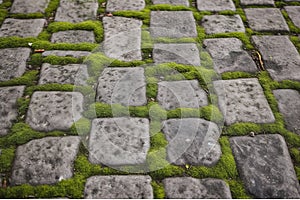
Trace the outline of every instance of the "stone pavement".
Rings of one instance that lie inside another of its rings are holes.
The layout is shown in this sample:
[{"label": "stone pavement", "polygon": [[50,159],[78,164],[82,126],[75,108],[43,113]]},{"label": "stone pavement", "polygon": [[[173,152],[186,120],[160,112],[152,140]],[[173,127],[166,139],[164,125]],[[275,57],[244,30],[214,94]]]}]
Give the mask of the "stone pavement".
[{"label": "stone pavement", "polygon": [[300,51],[300,0],[91,0],[0,0],[0,198],[200,198],[300,198]]}]

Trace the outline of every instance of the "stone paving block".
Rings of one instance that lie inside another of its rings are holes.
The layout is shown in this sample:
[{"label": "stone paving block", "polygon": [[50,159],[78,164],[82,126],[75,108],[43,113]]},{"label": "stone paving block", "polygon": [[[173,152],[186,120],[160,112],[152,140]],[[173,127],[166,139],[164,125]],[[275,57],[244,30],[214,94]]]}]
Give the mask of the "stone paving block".
[{"label": "stone paving block", "polygon": [[0,49],[0,72],[1,76],[0,77],[0,81],[7,81],[17,77],[19,77],[23,75],[26,69],[26,62],[28,59],[30,55],[31,50],[28,48],[9,48],[5,49]]},{"label": "stone paving block", "polygon": [[237,165],[238,170],[248,192],[256,198],[271,199],[295,198],[300,199],[299,185],[289,153],[287,146],[283,137],[277,134],[272,135],[260,135],[253,137],[249,137],[247,136],[230,138],[230,142]]},{"label": "stone paving block", "polygon": [[165,4],[178,5],[188,6],[187,7],[189,6],[189,1],[187,0],[152,0],[152,3],[155,4]]},{"label": "stone paving block", "polygon": [[230,10],[235,11],[236,9],[234,4],[232,0],[213,0],[215,1],[207,0],[197,0],[197,7],[199,11],[219,11]]},{"label": "stone paving block", "polygon": [[56,130],[69,130],[73,123],[81,118],[81,113],[83,110],[82,106],[83,102],[83,95],[78,92],[35,92],[32,96],[27,115],[26,122],[34,129],[40,131],[47,131],[45,132]]},{"label": "stone paving block", "polygon": [[274,0],[240,0],[241,5],[266,5],[273,6],[275,5]]},{"label": "stone paving block", "polygon": [[245,28],[243,24],[242,20],[239,15],[228,16],[222,15],[206,15],[208,16],[204,16],[202,20],[202,25],[205,29],[205,32],[208,34],[227,33],[232,32],[245,32]]},{"label": "stone paving block", "polygon": [[278,107],[284,118],[286,127],[289,130],[298,134],[300,134],[300,95],[298,91],[289,89],[280,89],[278,90],[274,90],[273,92],[278,102]]},{"label": "stone paving block", "polygon": [[210,54],[213,60],[214,65],[214,69],[220,74],[226,72],[240,71],[249,72],[256,72],[257,68],[255,63],[247,52],[242,49],[242,43],[239,39],[235,38],[219,38],[217,39],[208,39],[204,40],[204,45],[206,49]]},{"label": "stone paving block", "polygon": [[46,57],[49,56],[53,56],[66,57],[70,57],[79,58],[88,56],[92,53],[91,52],[85,51],[72,51],[56,50],[49,50],[51,51],[46,51],[42,53],[42,56]]},{"label": "stone paving block", "polygon": [[224,80],[215,81],[213,84],[217,94],[219,98],[219,106],[223,115],[225,119],[225,124],[230,125],[239,122],[250,122],[262,124],[263,123],[271,123],[275,122],[274,116],[264,94],[263,90],[261,86],[256,78],[250,78],[246,79]]},{"label": "stone paving block", "polygon": [[107,199],[105,198],[112,199],[153,199],[153,190],[151,184],[151,180],[152,180],[150,176],[132,175],[126,176],[95,176],[88,178],[85,186],[85,190],[84,194],[85,198],[89,199],[93,198],[100,199]]},{"label": "stone paving block", "polygon": [[163,37],[174,38],[193,37],[197,37],[197,33],[195,20],[191,11],[152,11],[151,13],[150,26],[150,30],[152,37],[156,38]]},{"label": "stone paving block", "polygon": [[103,102],[109,104],[121,104],[127,106],[141,106],[147,104],[146,91],[146,85],[144,73],[144,69],[139,67],[133,68],[105,68],[98,80],[97,94],[96,101]]},{"label": "stone paving block", "polygon": [[51,42],[54,43],[85,43],[83,42],[90,43],[95,43],[95,36],[93,31],[77,30],[70,30],[66,31],[62,31],[54,33],[53,34],[51,38]]},{"label": "stone paving block", "polygon": [[295,25],[296,26],[299,28],[300,28],[300,6],[288,6],[284,7],[292,21]]},{"label": "stone paving block", "polygon": [[0,136],[3,136],[8,134],[8,132],[12,125],[14,120],[16,120],[18,114],[17,105],[17,100],[22,97],[25,87],[26,86],[14,86],[12,87],[0,87]]},{"label": "stone paving block", "polygon": [[300,2],[300,0],[283,0],[286,2]]},{"label": "stone paving block", "polygon": [[155,63],[160,63],[175,62],[181,64],[197,66],[200,66],[201,64],[200,60],[199,51],[196,44],[193,43],[171,44],[157,43],[159,44],[154,44],[153,57]]},{"label": "stone paving block", "polygon": [[222,180],[216,179],[199,179],[188,177],[176,177],[174,178],[167,178],[163,180],[164,188],[165,188],[166,198],[171,199],[231,199],[231,193],[229,188],[226,183]]},{"label": "stone paving block", "polygon": [[144,9],[145,5],[145,1],[143,0],[111,0],[107,0],[107,2],[106,11],[109,12],[121,11],[128,10],[136,10],[138,11]]},{"label": "stone paving block", "polygon": [[40,75],[39,84],[55,83],[64,84],[82,85],[86,85],[86,81],[88,77],[87,65],[77,64],[70,64],[62,66],[60,65],[51,65],[47,63],[44,63],[42,67]]},{"label": "stone paving block", "polygon": [[40,12],[44,13],[46,8],[47,8],[50,1],[51,0],[14,0],[14,1],[11,8],[10,12],[13,13],[35,13]]},{"label": "stone paving block", "polygon": [[7,18],[3,23],[0,29],[0,37],[9,37],[14,36],[23,38],[28,37],[36,37],[42,32],[44,25],[47,21],[44,19],[19,19]]},{"label": "stone paving block", "polygon": [[147,153],[150,147],[149,123],[149,119],[139,118],[128,118],[122,117],[120,118],[110,118],[94,119],[92,123],[91,133],[89,139],[89,159],[91,163],[96,164],[104,164],[108,166],[133,165],[139,164],[143,164],[146,160]]},{"label": "stone paving block", "polygon": [[163,122],[163,132],[165,135],[168,142],[167,151],[167,158],[169,162],[178,165],[183,165],[188,164],[196,166],[199,165],[212,166],[216,164],[219,159],[221,155],[220,145],[219,145],[218,141],[220,134],[219,128],[215,123],[207,121],[203,119],[191,118],[185,118],[183,119],[170,119]]},{"label": "stone paving block", "polygon": [[67,22],[76,23],[89,20],[95,20],[97,14],[98,4],[97,0],[83,0],[85,1],[79,0],[60,0],[60,5],[57,10],[55,17],[55,21],[62,21]]},{"label": "stone paving block", "polygon": [[265,67],[270,74],[273,79],[277,81],[281,81],[287,79],[299,81],[300,79],[300,56],[296,48],[290,40],[288,36],[253,36],[252,39],[259,50],[261,52]]},{"label": "stone paving block", "polygon": [[77,156],[79,148],[80,141],[80,137],[72,136],[66,137],[48,137],[31,141],[17,148],[16,155],[12,171],[12,184],[14,185],[29,184],[33,185],[46,184],[54,184],[64,179],[70,179],[73,175],[73,163]]},{"label": "stone paving block", "polygon": [[3,0],[0,0],[0,4],[4,3],[3,2]]},{"label": "stone paving block", "polygon": [[178,108],[197,108],[202,107],[208,105],[208,101],[206,92],[200,87],[198,81],[196,80],[185,80],[183,81],[172,81],[166,82],[168,81],[160,82],[158,84],[158,90],[157,99],[160,105],[164,108],[168,110],[170,110]]}]

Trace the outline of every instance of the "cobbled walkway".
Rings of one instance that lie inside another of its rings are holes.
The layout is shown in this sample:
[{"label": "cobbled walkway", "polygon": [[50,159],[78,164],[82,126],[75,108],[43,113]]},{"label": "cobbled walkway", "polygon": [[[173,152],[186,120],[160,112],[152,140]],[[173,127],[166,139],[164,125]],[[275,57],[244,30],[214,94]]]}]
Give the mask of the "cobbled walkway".
[{"label": "cobbled walkway", "polygon": [[0,0],[0,198],[199,198],[300,198],[300,29],[300,0]]}]

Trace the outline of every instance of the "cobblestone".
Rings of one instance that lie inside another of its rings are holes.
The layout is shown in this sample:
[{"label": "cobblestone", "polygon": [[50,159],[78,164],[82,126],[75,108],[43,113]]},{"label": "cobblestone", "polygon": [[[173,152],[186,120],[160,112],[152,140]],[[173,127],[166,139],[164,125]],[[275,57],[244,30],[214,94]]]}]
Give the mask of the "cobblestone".
[{"label": "cobblestone", "polygon": [[54,43],[85,43],[83,42],[90,43],[95,43],[95,37],[93,32],[92,31],[76,30],[70,30],[68,31],[62,31],[54,33],[53,34],[51,38],[51,42]]},{"label": "cobblestone", "polygon": [[234,4],[232,0],[216,0],[212,1],[206,0],[197,0],[197,7],[199,11],[216,11],[214,12],[228,10],[235,11],[236,9]]},{"label": "cobblestone", "polygon": [[67,57],[71,57],[69,56],[73,57],[78,58],[89,56],[91,53],[92,52],[84,51],[72,51],[56,50],[49,50],[51,51],[46,51],[42,53],[42,56],[46,57],[48,56],[52,56]]},{"label": "cobblestone", "polygon": [[111,12],[117,11],[132,10],[142,10],[145,6],[145,1],[143,0],[127,0],[123,1],[113,0],[107,0],[107,2],[106,11]]},{"label": "cobblestone", "polygon": [[152,3],[155,4],[165,4],[178,5],[189,6],[189,1],[187,0],[152,0]]},{"label": "cobblestone", "polygon": [[37,1],[33,0],[14,0],[14,1],[11,8],[10,12],[13,13],[35,13],[40,12],[44,13],[46,8],[47,8],[50,1],[51,0],[41,0]]},{"label": "cobblestone", "polygon": [[299,29],[300,27],[300,6],[288,6],[284,7],[292,21]]},{"label": "cobblestone", "polygon": [[268,5],[273,6],[275,5],[274,0],[242,0],[240,1],[241,5]]}]

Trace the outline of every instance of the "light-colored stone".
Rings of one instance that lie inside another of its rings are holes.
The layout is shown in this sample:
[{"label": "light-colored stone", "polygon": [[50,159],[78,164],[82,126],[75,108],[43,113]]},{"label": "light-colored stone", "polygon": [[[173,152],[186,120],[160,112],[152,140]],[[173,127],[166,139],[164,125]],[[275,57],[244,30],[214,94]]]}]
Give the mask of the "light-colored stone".
[{"label": "light-colored stone", "polygon": [[189,1],[187,0],[152,0],[152,3],[155,4],[165,4],[178,5],[189,6]]},{"label": "light-colored stone", "polygon": [[228,10],[235,11],[236,9],[234,4],[232,0],[212,0],[214,1],[208,0],[197,0],[197,7],[199,11],[221,11]]},{"label": "light-colored stone", "polygon": [[107,12],[121,11],[128,10],[136,10],[138,11],[144,9],[145,5],[145,0],[107,0],[107,4],[106,9]]},{"label": "light-colored stone", "polygon": [[14,0],[10,12],[13,13],[35,13],[39,12],[44,13],[46,8],[47,8],[50,1],[51,0]]},{"label": "light-colored stone", "polygon": [[51,38],[51,42],[54,43],[91,43],[95,43],[95,36],[93,31],[77,30],[70,30],[66,31],[62,31],[54,33],[53,34]]},{"label": "light-colored stone", "polygon": [[233,32],[245,32],[245,28],[242,21],[241,17],[238,15],[229,16],[221,15],[207,15],[203,17],[202,22],[201,22],[203,27],[205,28],[205,32],[208,34],[226,33]]},{"label": "light-colored stone", "polygon": [[300,28],[300,6],[288,6],[284,7],[292,21],[295,25],[296,26],[299,28]]},{"label": "light-colored stone", "polygon": [[91,53],[92,52],[84,51],[72,51],[56,50],[48,50],[50,51],[46,51],[42,53],[42,56],[47,57],[47,56],[51,56],[68,57],[73,57],[77,58],[86,57],[90,55]]},{"label": "light-colored stone", "polygon": [[274,0],[240,0],[241,5],[268,5],[273,6],[275,5]]}]

